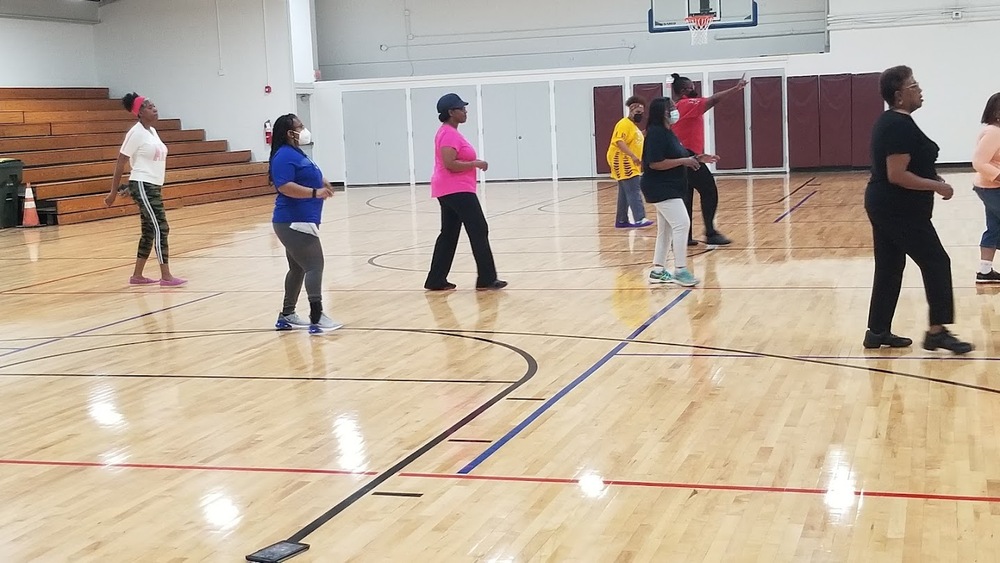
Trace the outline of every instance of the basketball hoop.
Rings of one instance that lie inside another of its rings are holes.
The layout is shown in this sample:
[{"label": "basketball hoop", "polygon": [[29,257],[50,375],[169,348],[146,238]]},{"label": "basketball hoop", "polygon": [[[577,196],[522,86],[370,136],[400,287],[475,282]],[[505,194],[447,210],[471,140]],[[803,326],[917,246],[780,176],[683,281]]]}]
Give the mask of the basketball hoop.
[{"label": "basketball hoop", "polygon": [[708,34],[708,30],[715,18],[714,14],[693,14],[688,16],[685,20],[691,32],[691,45],[703,45],[707,44]]}]

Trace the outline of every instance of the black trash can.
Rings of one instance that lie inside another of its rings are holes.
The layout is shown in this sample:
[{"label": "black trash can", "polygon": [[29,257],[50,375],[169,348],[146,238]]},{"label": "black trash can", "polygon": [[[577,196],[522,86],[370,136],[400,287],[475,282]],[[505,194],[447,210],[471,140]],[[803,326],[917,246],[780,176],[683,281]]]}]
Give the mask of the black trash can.
[{"label": "black trash can", "polygon": [[18,189],[22,182],[23,174],[23,162],[16,159],[0,158],[0,228],[14,227],[20,224],[20,199]]}]

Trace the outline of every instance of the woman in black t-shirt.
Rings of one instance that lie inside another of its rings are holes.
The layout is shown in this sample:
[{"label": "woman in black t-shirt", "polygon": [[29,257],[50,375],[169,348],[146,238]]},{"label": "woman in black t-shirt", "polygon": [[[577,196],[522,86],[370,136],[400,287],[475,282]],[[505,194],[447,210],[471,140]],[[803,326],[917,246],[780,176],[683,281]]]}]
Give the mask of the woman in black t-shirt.
[{"label": "woman in black t-shirt", "polygon": [[[719,159],[712,155],[700,155],[692,157],[670,128],[679,118],[679,112],[670,98],[661,97],[653,100],[649,107],[648,127],[643,149],[642,162],[643,173],[640,185],[644,198],[655,206],[657,218],[657,232],[652,269],[648,278],[650,283],[675,283],[687,287],[695,286],[700,282],[686,267],[686,253],[690,220],[683,200],[688,189],[685,167],[696,170],[700,167],[702,162],[715,162]],[[672,275],[665,268],[667,250],[673,244],[675,269]]]},{"label": "woman in black t-shirt", "polygon": [[865,207],[873,229],[875,269],[867,331],[863,342],[864,348],[875,349],[884,346],[899,348],[911,346],[913,340],[891,334],[891,324],[900,292],[907,254],[917,264],[922,273],[929,310],[929,328],[922,343],[925,350],[947,349],[957,354],[969,353],[973,346],[956,338],[943,326],[954,322],[954,304],[950,260],[931,221],[935,192],[947,200],[953,196],[953,188],[935,173],[939,147],[919,129],[910,114],[922,106],[921,90],[909,67],[899,66],[885,70],[880,77],[880,92],[890,108],[879,117],[873,128],[871,142],[872,172],[865,194]]}]

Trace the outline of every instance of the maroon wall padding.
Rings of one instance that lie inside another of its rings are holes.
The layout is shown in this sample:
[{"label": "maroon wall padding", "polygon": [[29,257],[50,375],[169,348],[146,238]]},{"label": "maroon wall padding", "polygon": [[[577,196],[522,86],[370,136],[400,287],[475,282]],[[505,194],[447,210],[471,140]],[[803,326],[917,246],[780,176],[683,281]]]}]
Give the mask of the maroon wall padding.
[{"label": "maroon wall padding", "polygon": [[614,128],[617,123],[623,116],[623,88],[621,85],[594,87],[594,107],[596,156],[597,172],[601,174],[610,174],[610,167],[607,161],[607,154]]},{"label": "maroon wall padding", "polygon": [[751,117],[751,163],[753,168],[779,168],[784,166],[784,151],[782,83],[781,77],[755,77],[750,80]]},{"label": "maroon wall padding", "polygon": [[793,169],[800,168],[812,168],[821,166],[820,150],[819,91],[819,76],[799,76],[787,78],[788,115],[789,167]]},{"label": "maroon wall padding", "polygon": [[[715,151],[721,158],[716,167],[721,170],[743,169],[747,167],[746,156],[746,143],[745,104],[743,95],[736,94],[728,97],[723,100],[710,111],[714,112],[714,129]],[[713,81],[713,92],[720,92],[736,86],[738,79],[728,79]]]},{"label": "maroon wall padding", "polygon": [[856,74],[852,76],[852,165],[856,167],[866,167],[871,165],[870,150],[871,133],[875,122],[885,109],[885,105],[881,97],[879,89],[880,73],[871,73],[869,74]]},{"label": "maroon wall padding", "polygon": [[851,116],[852,104],[852,78],[850,74],[819,76],[820,134],[820,154],[821,166],[850,166],[852,162],[852,120]]},{"label": "maroon wall padding", "polygon": [[639,128],[645,132],[648,119],[648,105],[653,99],[663,96],[663,83],[650,83],[648,84],[639,84],[633,85],[633,94],[644,99],[647,105],[647,111],[639,125]]}]

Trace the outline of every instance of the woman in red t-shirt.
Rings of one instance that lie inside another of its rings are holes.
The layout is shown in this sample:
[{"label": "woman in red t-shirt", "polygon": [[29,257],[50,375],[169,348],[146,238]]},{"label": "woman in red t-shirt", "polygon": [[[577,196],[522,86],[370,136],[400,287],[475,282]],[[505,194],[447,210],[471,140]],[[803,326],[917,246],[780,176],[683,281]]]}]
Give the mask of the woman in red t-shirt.
[{"label": "woman in red t-shirt", "polygon": [[[684,146],[695,156],[705,154],[704,123],[704,114],[723,99],[745,88],[747,82],[741,79],[735,87],[715,94],[707,98],[701,97],[690,79],[675,73],[672,77],[672,97],[680,113],[680,120],[673,126],[673,130]],[[718,191],[713,174],[705,165],[688,173],[689,193],[685,201],[689,216],[693,216],[693,194],[696,189],[700,196],[707,243],[709,249],[732,243],[729,239],[715,229],[714,221],[718,205]],[[698,244],[689,233],[689,247]]]}]

